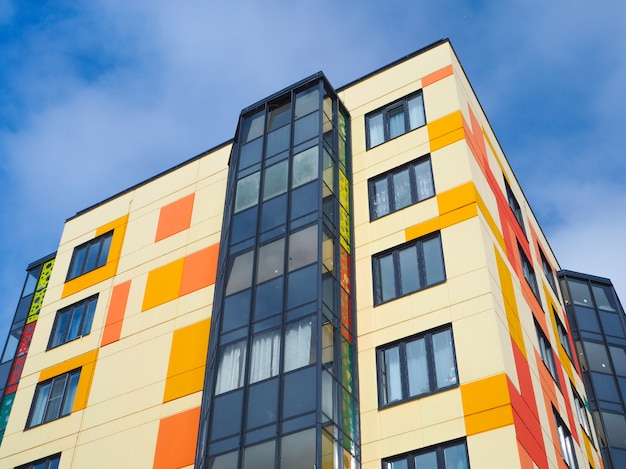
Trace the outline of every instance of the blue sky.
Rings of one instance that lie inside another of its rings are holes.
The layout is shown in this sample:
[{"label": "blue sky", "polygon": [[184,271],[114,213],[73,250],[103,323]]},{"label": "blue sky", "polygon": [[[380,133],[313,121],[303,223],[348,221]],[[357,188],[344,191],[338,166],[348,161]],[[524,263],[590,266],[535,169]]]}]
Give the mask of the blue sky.
[{"label": "blue sky", "polygon": [[5,336],[16,306],[27,264],[56,250],[65,219],[78,211],[231,138],[241,109],[304,77],[322,69],[336,88],[441,38],[450,38],[505,152],[563,268],[609,277],[626,301],[626,161],[624,157],[626,112],[626,3],[617,0],[553,2],[511,0],[504,2],[439,0],[435,2],[387,0],[292,2],[281,0],[252,1],[76,0],[36,1],[0,0],[0,217],[0,343]]}]

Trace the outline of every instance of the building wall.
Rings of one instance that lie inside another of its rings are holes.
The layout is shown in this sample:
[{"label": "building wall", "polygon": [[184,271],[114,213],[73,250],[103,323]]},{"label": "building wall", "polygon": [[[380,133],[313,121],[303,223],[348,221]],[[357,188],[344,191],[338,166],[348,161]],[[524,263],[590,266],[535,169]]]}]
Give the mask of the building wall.
[{"label": "building wall", "polygon": [[[33,338],[0,453],[3,467],[12,467],[62,451],[60,467],[185,467],[193,464],[207,348],[229,153],[231,147],[225,146],[71,219],[65,226],[45,300]],[[82,366],[75,402],[70,415],[24,430],[38,382]],[[60,346],[47,350],[57,311],[94,294],[99,295],[90,333]],[[107,264],[69,282],[66,278],[75,247],[111,229],[115,230]]]},{"label": "building wall", "polygon": [[[362,425],[362,459],[364,468],[380,468],[380,460],[466,436],[471,467],[564,467],[552,407],[556,410],[572,433],[580,466],[588,459],[594,467],[601,467],[598,455],[572,414],[570,380],[579,394],[584,394],[579,368],[564,352],[559,342],[554,313],[567,325],[559,292],[553,290],[542,273],[541,249],[553,270],[559,268],[452,49],[447,42],[344,88],[338,94],[351,112],[353,135],[357,309]],[[382,345],[451,323],[460,386],[388,407],[379,405],[381,363],[377,353]],[[374,306],[372,255],[436,231],[440,231],[447,281],[431,288]],[[428,153],[431,159],[436,196],[371,222],[370,217],[368,180]],[[366,114],[422,88],[427,125],[366,150]],[[559,384],[553,379],[541,359],[535,320],[554,348]],[[537,299],[522,273],[518,243],[533,265],[539,288]],[[521,229],[506,200],[505,177],[521,207],[526,234]]]}]

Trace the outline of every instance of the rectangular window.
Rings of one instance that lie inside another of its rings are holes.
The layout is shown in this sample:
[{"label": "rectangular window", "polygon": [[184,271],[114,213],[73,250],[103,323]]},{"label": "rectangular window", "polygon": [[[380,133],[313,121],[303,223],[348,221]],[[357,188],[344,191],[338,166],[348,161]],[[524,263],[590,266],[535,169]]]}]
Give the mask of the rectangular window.
[{"label": "rectangular window", "polygon": [[75,248],[73,253],[67,278],[68,281],[86,273],[94,270],[106,264],[113,234],[113,230]]},{"label": "rectangular window", "polygon": [[419,202],[435,195],[433,178],[430,157],[426,156],[369,180],[369,194],[371,219],[374,220],[383,216]]},{"label": "rectangular window", "polygon": [[554,408],[553,409],[554,415],[556,422],[557,430],[561,449],[562,457],[567,466],[572,469],[578,469],[575,453],[573,439],[569,430]]},{"label": "rectangular window", "polygon": [[445,273],[440,233],[433,234],[417,239],[388,251],[373,256],[374,300],[375,305],[398,298],[445,281]]},{"label": "rectangular window", "polygon": [[534,270],[530,261],[518,243],[518,248],[520,256],[521,263],[523,274],[526,280],[534,294],[536,298],[540,301],[540,297],[538,285],[535,274]]},{"label": "rectangular window", "polygon": [[454,386],[458,384],[454,347],[451,326],[429,331],[377,349],[377,362],[379,381],[379,398],[380,406],[385,406],[425,395]]},{"label": "rectangular window", "polygon": [[26,427],[29,428],[52,421],[70,414],[72,409],[80,375],[80,368],[63,374],[37,384],[34,397]]},{"label": "rectangular window", "polygon": [[539,325],[535,320],[535,326],[539,344],[539,349],[542,360],[549,371],[555,382],[559,385],[558,375],[557,373],[556,364],[553,353],[552,347],[549,341],[543,332]]},{"label": "rectangular window", "polygon": [[545,277],[555,293],[557,292],[556,282],[555,278],[554,273],[551,266],[542,250],[540,249],[541,260],[542,262],[542,266]]},{"label": "rectangular window", "polygon": [[505,177],[504,181],[505,183],[506,194],[509,206],[511,209],[516,219],[524,234],[526,234],[525,230],[525,226],[523,220],[521,208],[517,200],[514,195],[510,186],[508,182]]},{"label": "rectangular window", "polygon": [[14,469],[57,469],[59,466],[60,458],[61,454],[59,453],[54,455],[43,458],[36,461],[32,462],[17,467]]},{"label": "rectangular window", "polygon": [[58,311],[55,318],[53,327],[48,346],[48,350],[81,337],[90,333],[98,297],[99,296],[95,295]]},{"label": "rectangular window", "polygon": [[450,443],[446,443],[406,454],[399,457],[386,458],[382,462],[382,469],[469,469],[469,464],[466,444],[464,440]]},{"label": "rectangular window", "polygon": [[365,117],[366,123],[366,128],[367,150],[387,141],[426,124],[424,106],[422,92],[420,91],[403,98],[384,107],[370,113]]},{"label": "rectangular window", "polygon": [[570,345],[569,338],[567,331],[564,325],[559,318],[556,312],[553,307],[553,312],[556,322],[560,342],[563,348],[570,359],[571,360],[573,356]]},{"label": "rectangular window", "polygon": [[575,389],[570,383],[574,400],[578,420],[581,426],[587,435],[591,438],[591,430],[589,420],[588,412],[586,407],[582,399]]}]

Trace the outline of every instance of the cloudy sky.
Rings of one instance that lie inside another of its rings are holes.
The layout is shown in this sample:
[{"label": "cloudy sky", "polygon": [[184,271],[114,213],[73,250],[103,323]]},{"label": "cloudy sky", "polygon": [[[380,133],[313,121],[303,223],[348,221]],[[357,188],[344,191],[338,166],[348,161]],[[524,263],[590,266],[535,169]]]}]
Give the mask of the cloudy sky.
[{"label": "cloudy sky", "polygon": [[314,2],[239,0],[220,2],[209,0],[71,0],[0,0],[0,295],[0,343],[4,340],[23,282],[27,264],[56,250],[65,219],[78,211],[231,138],[240,109],[321,69],[337,88],[441,38],[450,38],[498,137],[563,268],[610,277],[626,302],[626,143],[626,3],[621,0],[577,1],[393,0],[319,0]]}]

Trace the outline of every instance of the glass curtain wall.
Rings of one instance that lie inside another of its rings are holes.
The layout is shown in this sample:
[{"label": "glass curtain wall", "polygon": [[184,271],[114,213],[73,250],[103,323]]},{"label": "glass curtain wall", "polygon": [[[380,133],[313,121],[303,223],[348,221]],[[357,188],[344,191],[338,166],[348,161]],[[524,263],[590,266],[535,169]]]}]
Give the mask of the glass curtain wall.
[{"label": "glass curtain wall", "polygon": [[196,467],[217,469],[234,468],[356,468],[359,460],[358,412],[353,305],[349,115],[321,73],[242,111],[231,156],[223,230]]},{"label": "glass curtain wall", "polygon": [[586,404],[593,416],[603,459],[606,469],[617,469],[626,466],[626,319],[621,305],[610,280],[567,271],[560,271],[559,278],[578,358],[582,369],[584,382],[589,400]]}]

